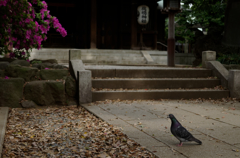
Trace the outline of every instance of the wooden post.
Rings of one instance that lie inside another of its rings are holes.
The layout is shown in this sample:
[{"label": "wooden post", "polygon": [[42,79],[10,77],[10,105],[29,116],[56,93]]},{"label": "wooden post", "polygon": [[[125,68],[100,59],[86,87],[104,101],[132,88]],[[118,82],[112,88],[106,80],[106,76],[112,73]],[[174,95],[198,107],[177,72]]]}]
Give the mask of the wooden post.
[{"label": "wooden post", "polygon": [[167,48],[168,52],[168,66],[173,67],[175,66],[174,58],[175,56],[175,33],[174,18],[175,13],[170,11],[168,15],[169,17],[168,33],[168,50]]},{"label": "wooden post", "polygon": [[91,39],[90,48],[92,49],[96,49],[97,47],[97,4],[96,0],[91,0],[91,36],[90,34]]},{"label": "wooden post", "polygon": [[158,34],[157,27],[158,29],[157,20],[158,20],[157,13],[157,7],[152,7],[156,9],[155,10],[154,13],[155,11],[154,20],[155,20],[154,25],[155,23],[154,28],[154,32],[155,30],[154,37],[154,41],[153,39],[154,43],[153,48],[155,50],[157,50],[157,40]]},{"label": "wooden post", "polygon": [[137,43],[137,25],[136,27],[137,18],[136,16],[137,10],[134,3],[133,2],[132,0],[131,13],[131,49],[134,49],[136,47]]}]

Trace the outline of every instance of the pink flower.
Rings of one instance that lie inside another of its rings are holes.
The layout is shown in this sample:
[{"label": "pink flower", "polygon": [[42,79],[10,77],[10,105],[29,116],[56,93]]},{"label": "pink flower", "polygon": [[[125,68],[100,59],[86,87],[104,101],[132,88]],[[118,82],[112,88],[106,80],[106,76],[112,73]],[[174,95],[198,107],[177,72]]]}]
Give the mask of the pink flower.
[{"label": "pink flower", "polygon": [[29,39],[30,39],[31,33],[32,33],[31,30],[27,30],[26,33],[26,38]]},{"label": "pink flower", "polygon": [[7,77],[6,75],[4,79],[9,79],[8,75]]},{"label": "pink flower", "polygon": [[10,52],[10,58],[14,58],[15,56],[16,55],[12,52]]},{"label": "pink flower", "polygon": [[48,7],[46,2],[44,1],[42,1],[43,7],[44,9],[48,9],[46,8]]},{"label": "pink flower", "polygon": [[48,69],[50,68],[46,68],[44,69]]},{"label": "pink flower", "polygon": [[21,52],[22,55],[26,55],[25,54],[24,50],[23,52]]}]

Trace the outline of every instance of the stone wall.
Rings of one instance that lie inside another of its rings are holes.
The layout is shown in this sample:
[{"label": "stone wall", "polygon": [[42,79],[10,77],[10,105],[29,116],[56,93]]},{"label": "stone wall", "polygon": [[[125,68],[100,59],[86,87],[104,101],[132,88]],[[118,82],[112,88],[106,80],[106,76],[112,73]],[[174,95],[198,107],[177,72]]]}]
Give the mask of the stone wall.
[{"label": "stone wall", "polygon": [[225,65],[227,64],[222,64],[227,70],[234,69],[240,70],[240,65],[235,64]]},{"label": "stone wall", "polygon": [[26,61],[20,60],[16,60],[11,62],[5,61],[0,61],[0,107],[33,107],[38,106],[61,105],[76,104],[76,83],[75,79],[71,76],[67,67],[59,65],[55,62],[51,62],[37,61],[30,63]]}]

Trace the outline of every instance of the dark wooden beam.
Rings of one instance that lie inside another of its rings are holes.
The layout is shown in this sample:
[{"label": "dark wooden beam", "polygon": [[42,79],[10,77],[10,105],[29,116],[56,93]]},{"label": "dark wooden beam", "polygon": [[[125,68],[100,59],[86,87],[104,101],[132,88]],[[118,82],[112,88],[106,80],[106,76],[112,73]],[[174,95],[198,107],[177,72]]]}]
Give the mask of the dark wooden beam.
[{"label": "dark wooden beam", "polygon": [[92,49],[96,49],[97,47],[97,4],[96,0],[91,0],[91,32],[90,30],[91,34],[90,36],[91,36],[90,48]]},{"label": "dark wooden beam", "polygon": [[135,49],[133,48],[136,47],[137,43],[137,25],[136,27],[137,21],[137,14],[136,16],[137,12],[136,5],[135,6],[134,0],[132,0],[131,13],[131,49]]}]

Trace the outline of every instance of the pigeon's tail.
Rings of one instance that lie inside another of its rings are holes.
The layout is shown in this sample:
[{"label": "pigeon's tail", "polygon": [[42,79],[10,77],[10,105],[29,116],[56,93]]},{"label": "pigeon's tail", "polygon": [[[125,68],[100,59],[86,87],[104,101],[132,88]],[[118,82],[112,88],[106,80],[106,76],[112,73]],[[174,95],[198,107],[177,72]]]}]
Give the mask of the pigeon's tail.
[{"label": "pigeon's tail", "polygon": [[192,140],[193,141],[197,142],[200,146],[202,143],[201,141],[193,137]]}]

